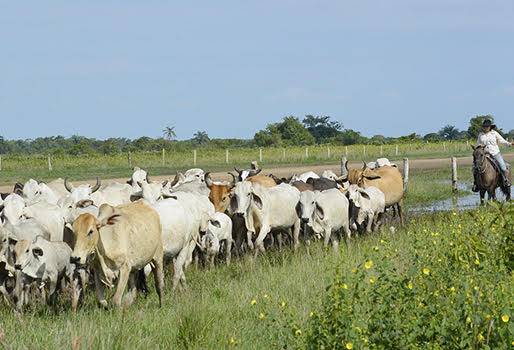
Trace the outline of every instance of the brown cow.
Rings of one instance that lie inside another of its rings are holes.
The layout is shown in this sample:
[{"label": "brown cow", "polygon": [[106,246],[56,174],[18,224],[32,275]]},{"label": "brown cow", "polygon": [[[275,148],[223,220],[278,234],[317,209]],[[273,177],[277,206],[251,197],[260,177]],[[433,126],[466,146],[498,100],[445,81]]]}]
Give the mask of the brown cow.
[{"label": "brown cow", "polygon": [[401,173],[396,167],[386,166],[370,170],[364,162],[363,169],[348,169],[348,180],[350,184],[356,184],[364,188],[371,186],[377,187],[379,189],[384,193],[385,197],[386,207],[392,207],[397,209],[401,222],[403,223],[403,216],[402,212],[404,192],[403,181]]},{"label": "brown cow", "polygon": [[233,177],[232,181],[228,183],[224,183],[214,182],[211,177],[209,171],[205,175],[205,182],[210,191],[209,198],[215,208],[216,212],[220,212],[224,213],[226,210],[230,201],[230,190],[234,187],[235,183],[235,177],[232,173],[228,173]]},{"label": "brown cow", "polygon": [[249,181],[253,183],[251,184],[257,183],[263,186],[268,188],[276,186],[276,184],[275,180],[267,176],[263,175],[256,175],[246,178],[246,181]]}]

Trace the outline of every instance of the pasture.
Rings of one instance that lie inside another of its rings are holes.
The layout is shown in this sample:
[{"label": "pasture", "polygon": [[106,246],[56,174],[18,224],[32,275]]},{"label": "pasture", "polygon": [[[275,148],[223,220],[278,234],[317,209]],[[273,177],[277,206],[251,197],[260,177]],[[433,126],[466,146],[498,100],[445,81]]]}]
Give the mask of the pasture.
[{"label": "pasture", "polygon": [[[21,155],[9,154],[0,156],[0,184],[13,183],[17,181],[25,181],[31,178],[42,180],[49,180],[60,177],[69,177],[76,180],[88,180],[98,176],[103,179],[129,177],[133,166],[138,166],[149,170],[152,175],[168,175],[194,167],[218,171],[230,169],[234,166],[244,166],[257,159],[262,166],[267,167],[330,164],[337,163],[344,154],[349,160],[368,161],[381,157],[387,157],[394,160],[400,160],[405,157],[414,159],[429,158],[447,158],[451,156],[470,156],[470,149],[466,142],[441,143],[408,143],[385,145],[352,145],[348,146],[324,145],[304,147],[270,148],[239,148],[226,150],[220,149],[201,148],[197,150],[157,150],[153,152],[138,152],[103,155],[96,154],[86,155],[63,155],[57,154]],[[196,162],[194,155],[196,151]]]},{"label": "pasture", "polygon": [[[338,254],[316,242],[307,249],[303,244],[295,254],[287,248],[281,252],[273,250],[256,258],[246,257],[234,260],[230,266],[220,264],[213,268],[191,268],[187,269],[188,287],[185,291],[171,291],[172,268],[168,268],[165,275],[166,291],[163,307],[159,309],[156,293],[151,282],[151,294],[146,298],[140,295],[134,305],[122,310],[104,310],[98,307],[94,293],[87,293],[85,301],[76,314],[71,312],[69,298],[63,295],[55,306],[35,305],[20,314],[4,303],[0,313],[0,343],[6,348],[144,348],[148,347],[206,349],[233,348],[252,349],[275,348],[472,348],[508,348],[513,340],[514,291],[512,287],[513,205],[509,204],[461,212],[450,211],[441,213],[408,215],[406,225],[400,228],[395,220],[389,221],[379,232],[354,238],[341,245]],[[412,169],[406,203],[407,208],[451,197],[450,167],[441,169]],[[472,178],[470,168],[462,167],[459,180],[468,187]],[[468,195],[468,191],[464,189],[456,195]]]}]

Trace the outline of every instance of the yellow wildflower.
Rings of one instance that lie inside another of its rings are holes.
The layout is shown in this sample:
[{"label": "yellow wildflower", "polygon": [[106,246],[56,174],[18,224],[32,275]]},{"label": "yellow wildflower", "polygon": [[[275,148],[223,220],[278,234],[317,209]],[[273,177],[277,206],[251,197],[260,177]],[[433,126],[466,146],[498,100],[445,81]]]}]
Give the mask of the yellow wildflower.
[{"label": "yellow wildflower", "polygon": [[478,265],[476,266],[480,265],[480,261],[477,257],[477,259],[475,259],[474,263],[476,264],[474,265]]},{"label": "yellow wildflower", "polygon": [[261,312],[261,314],[260,312],[258,317],[260,317],[258,318],[262,320],[263,319],[266,317],[264,313]]},{"label": "yellow wildflower", "polygon": [[237,343],[236,339],[232,336],[231,338],[230,336],[229,343],[230,344],[235,345]]},{"label": "yellow wildflower", "polygon": [[257,302],[256,299],[252,299],[250,303],[252,305],[256,305]]},{"label": "yellow wildflower", "polygon": [[314,317],[314,313],[312,310],[309,314],[309,315],[311,318]]},{"label": "yellow wildflower", "polygon": [[370,260],[369,260],[365,262],[364,267],[367,269],[369,269],[373,267],[373,262]]},{"label": "yellow wildflower", "polygon": [[413,289],[413,284],[414,283],[410,282],[407,284],[407,288],[409,289]]},{"label": "yellow wildflower", "polygon": [[267,299],[268,297],[269,299],[269,295],[268,294],[264,294],[263,297]]},{"label": "yellow wildflower", "polygon": [[286,303],[285,301],[281,301],[280,305],[283,309],[284,307],[285,309]]},{"label": "yellow wildflower", "polygon": [[430,273],[430,269],[425,267],[425,268],[422,269],[423,274],[425,275],[429,275]]},{"label": "yellow wildflower", "polygon": [[347,343],[346,343],[345,347],[347,347],[345,348],[349,350],[353,349],[353,343],[349,342]]},{"label": "yellow wildflower", "polygon": [[456,288],[455,290],[455,287],[451,286],[453,287],[451,287],[448,289],[452,292],[455,292]]},{"label": "yellow wildflower", "polygon": [[295,332],[296,337],[297,336],[300,336],[302,333],[303,332],[299,329],[298,328]]},{"label": "yellow wildflower", "polygon": [[358,271],[358,269],[357,268],[353,268],[352,271],[352,273],[357,273]]},{"label": "yellow wildflower", "polygon": [[341,284],[341,288],[347,290],[345,289],[349,289],[348,288],[347,284],[343,283]]},{"label": "yellow wildflower", "polygon": [[374,284],[375,282],[375,278],[374,277],[370,277],[369,282],[371,283],[369,284]]},{"label": "yellow wildflower", "polygon": [[477,338],[478,342],[483,342],[485,338],[484,337],[481,332],[480,334],[479,332],[479,334]]},{"label": "yellow wildflower", "polygon": [[501,318],[504,323],[505,323],[509,322],[510,318],[509,315],[505,314],[501,316]]}]

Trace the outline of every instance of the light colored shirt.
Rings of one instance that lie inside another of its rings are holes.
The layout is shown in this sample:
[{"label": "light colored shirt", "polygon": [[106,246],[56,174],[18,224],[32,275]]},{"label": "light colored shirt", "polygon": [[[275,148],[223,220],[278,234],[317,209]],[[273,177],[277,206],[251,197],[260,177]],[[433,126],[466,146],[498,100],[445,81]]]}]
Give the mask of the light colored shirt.
[{"label": "light colored shirt", "polygon": [[480,132],[478,136],[477,144],[485,146],[485,151],[494,156],[500,153],[499,144],[511,146],[511,143],[503,138],[498,132],[494,130],[490,130],[490,131],[486,133]]}]

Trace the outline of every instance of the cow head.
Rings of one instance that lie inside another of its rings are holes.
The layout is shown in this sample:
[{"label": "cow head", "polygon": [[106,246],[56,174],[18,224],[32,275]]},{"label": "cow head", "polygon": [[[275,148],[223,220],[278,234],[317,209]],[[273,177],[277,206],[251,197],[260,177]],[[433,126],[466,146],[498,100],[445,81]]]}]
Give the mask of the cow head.
[{"label": "cow head", "polygon": [[104,203],[99,210],[98,219],[89,213],[82,214],[73,222],[73,231],[75,246],[70,258],[70,262],[80,265],[85,265],[88,259],[94,252],[99,240],[99,231],[104,227],[114,225],[119,218],[119,215],[114,213],[114,208]]},{"label": "cow head", "polygon": [[254,188],[251,182],[247,181],[237,182],[232,192],[232,196],[230,202],[230,212],[237,215],[242,216],[246,213],[252,203],[259,209],[262,209],[262,205],[263,206],[261,197],[254,192]]},{"label": "cow head", "polygon": [[320,205],[318,204],[317,199],[317,194],[320,192],[312,191],[305,191],[300,193],[300,199],[296,206],[297,216],[301,219],[302,223],[307,224],[313,225],[316,220],[315,219],[324,220],[324,212]]},{"label": "cow head", "polygon": [[13,193],[6,197],[3,202],[2,221],[7,221],[13,225],[17,224],[24,218],[23,215],[24,208],[26,207],[26,203],[22,197],[18,195]]},{"label": "cow head", "polygon": [[100,189],[101,182],[97,176],[96,185],[92,186],[90,184],[86,184],[75,187],[69,183],[66,178],[64,181],[64,185],[66,189],[70,194],[69,197],[74,205],[75,204],[82,200],[91,199],[91,195]]},{"label": "cow head", "polygon": [[193,168],[188,170],[184,173],[185,180],[184,178],[185,183],[186,182],[190,182],[194,181],[203,183],[205,180],[205,174],[203,170],[198,168]]},{"label": "cow head", "polygon": [[140,190],[140,185],[139,187],[138,183],[145,182],[149,182],[149,179],[148,172],[138,167],[134,167],[133,172],[131,178],[127,183],[133,187],[134,192],[136,192]]},{"label": "cow head", "polygon": [[354,223],[352,224],[355,228],[354,224],[361,225],[364,221],[367,215],[360,209],[363,205],[363,201],[370,199],[369,195],[366,190],[355,184],[351,184],[345,194],[349,201],[350,220]]},{"label": "cow head", "polygon": [[241,170],[235,167],[234,166],[234,170],[238,173],[238,181],[243,181],[249,177],[254,176],[258,174],[263,170],[257,166],[257,163],[252,162],[252,164],[251,169]]},{"label": "cow head", "polygon": [[216,183],[211,179],[210,173],[205,173],[205,182],[210,191],[209,194],[209,199],[213,204],[217,212],[225,212],[228,207],[230,199],[230,193],[232,189],[235,185],[235,176],[231,173],[227,173],[232,176],[232,181],[227,183]]},{"label": "cow head", "polygon": [[10,244],[15,243],[12,250],[12,257],[14,262],[14,266],[16,270],[21,270],[26,267],[30,260],[32,255],[37,254],[36,258],[42,255],[40,249],[36,249],[33,253],[31,250],[31,241],[27,240],[20,240],[13,242],[12,240]]}]

